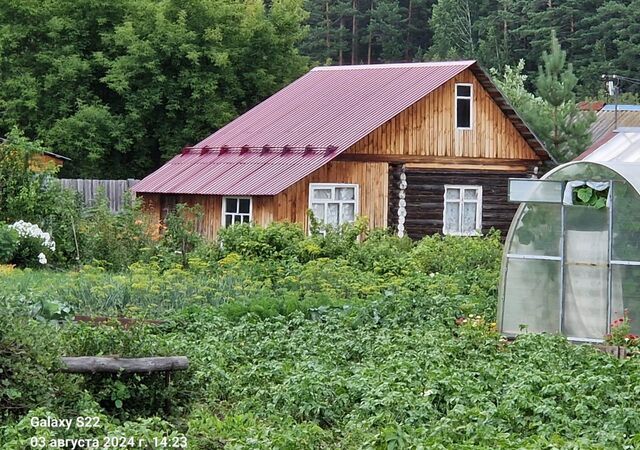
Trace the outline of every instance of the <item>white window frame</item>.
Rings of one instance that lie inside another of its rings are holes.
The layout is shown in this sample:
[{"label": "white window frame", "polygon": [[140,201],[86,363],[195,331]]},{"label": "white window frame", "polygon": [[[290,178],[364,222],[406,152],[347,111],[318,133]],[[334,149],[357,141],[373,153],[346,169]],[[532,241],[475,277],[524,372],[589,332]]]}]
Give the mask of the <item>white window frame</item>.
[{"label": "white window frame", "polygon": [[[455,89],[454,96],[454,116],[455,126],[457,130],[469,130],[473,129],[474,122],[473,118],[474,114],[474,93],[473,84],[469,83],[456,83],[454,89]],[[470,114],[469,127],[462,127],[458,126],[458,115],[457,111],[458,99],[468,99],[470,103]],[[467,86],[470,88],[470,92],[469,96],[458,95],[458,86]]]},{"label": "white window frame", "polygon": [[[326,225],[326,212],[328,203],[340,203],[340,219],[342,216],[342,204],[354,203],[354,222],[359,214],[359,206],[360,202],[359,189],[359,184],[343,183],[309,183],[308,208],[312,210],[312,203],[325,203],[324,216],[324,220],[321,222]],[[354,200],[334,200],[336,188],[354,188]],[[332,199],[313,199],[313,193],[314,189],[330,189],[332,190]],[[344,222],[339,221],[338,226],[341,226]]]},{"label": "white window frame", "polygon": [[[476,236],[481,235],[482,223],[483,189],[481,185],[445,185],[444,188],[445,188],[443,197],[444,201],[443,206],[443,235],[464,236]],[[464,209],[464,203],[476,203],[476,226],[473,232],[462,232],[462,221]],[[450,232],[446,230],[446,225],[447,203],[458,203],[459,207],[458,218],[461,232]],[[460,198],[457,200],[453,200],[447,199],[447,191],[450,189],[460,189]],[[476,190],[478,198],[471,200],[472,199],[464,200],[464,190]]]},{"label": "white window frame", "polygon": [[[249,219],[249,223],[252,223],[253,217],[253,201],[252,197],[248,196],[222,196],[222,205],[221,209],[222,213],[221,222],[223,228],[227,228],[226,221],[226,217],[230,215],[232,216],[232,222],[230,226],[237,224],[237,223],[243,223],[241,219],[239,222],[236,221],[236,216],[240,216],[241,218],[248,215]],[[239,209],[239,200],[249,199],[249,213],[230,213],[226,212],[226,203],[227,199],[238,199],[238,211]]]}]

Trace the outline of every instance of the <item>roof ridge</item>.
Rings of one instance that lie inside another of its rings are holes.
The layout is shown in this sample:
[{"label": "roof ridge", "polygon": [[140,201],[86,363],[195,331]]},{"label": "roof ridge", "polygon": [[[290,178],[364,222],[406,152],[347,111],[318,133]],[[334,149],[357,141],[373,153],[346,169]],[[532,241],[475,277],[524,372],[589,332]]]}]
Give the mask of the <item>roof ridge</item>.
[{"label": "roof ridge", "polygon": [[476,60],[457,60],[455,61],[436,61],[428,62],[406,63],[391,63],[375,64],[353,65],[322,66],[318,66],[311,69],[311,72],[316,71],[331,71],[350,70],[373,69],[398,68],[437,67],[463,65],[471,65],[477,62]]}]

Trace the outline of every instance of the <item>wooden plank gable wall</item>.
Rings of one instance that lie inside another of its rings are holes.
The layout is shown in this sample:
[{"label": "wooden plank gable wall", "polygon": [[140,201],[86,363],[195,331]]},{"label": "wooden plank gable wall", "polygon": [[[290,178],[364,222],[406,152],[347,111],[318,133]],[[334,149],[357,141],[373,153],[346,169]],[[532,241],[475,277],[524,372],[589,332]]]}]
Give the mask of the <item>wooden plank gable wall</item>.
[{"label": "wooden plank gable wall", "polygon": [[[339,157],[342,160],[365,160],[405,162],[412,164],[421,163],[439,163],[443,165],[471,163],[504,166],[512,164],[523,166],[522,161],[539,161],[538,157],[469,69],[467,69],[430,94],[387,122],[352,146],[347,152]],[[468,83],[473,85],[473,128],[469,130],[455,130],[455,83]],[[400,154],[405,158],[397,158]]]}]

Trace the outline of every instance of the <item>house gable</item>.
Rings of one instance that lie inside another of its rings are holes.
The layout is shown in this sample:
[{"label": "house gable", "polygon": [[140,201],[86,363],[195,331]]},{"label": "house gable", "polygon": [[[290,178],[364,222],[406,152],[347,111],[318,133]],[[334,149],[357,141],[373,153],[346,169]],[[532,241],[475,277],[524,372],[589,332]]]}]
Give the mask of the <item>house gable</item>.
[{"label": "house gable", "polygon": [[[349,159],[349,155],[377,155],[374,159],[379,160],[385,155],[389,156],[388,160],[413,162],[434,160],[441,157],[444,162],[451,162],[451,158],[464,158],[506,160],[541,160],[540,156],[536,153],[515,126],[513,122],[498,105],[470,69],[466,69],[429,94],[382,125],[349,148],[343,158]],[[456,130],[455,125],[455,83],[470,83],[473,87],[472,130]]]}]

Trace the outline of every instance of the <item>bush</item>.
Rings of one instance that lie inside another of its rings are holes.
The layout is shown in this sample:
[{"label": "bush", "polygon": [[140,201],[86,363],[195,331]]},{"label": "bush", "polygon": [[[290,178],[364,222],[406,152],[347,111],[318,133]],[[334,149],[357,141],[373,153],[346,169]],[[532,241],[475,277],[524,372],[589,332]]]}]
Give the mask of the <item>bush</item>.
[{"label": "bush", "polygon": [[7,310],[2,308],[5,299],[0,299],[0,360],[0,413],[6,420],[6,416],[17,416],[37,407],[72,407],[79,398],[81,393],[75,377],[59,373],[59,356],[65,351],[64,344],[60,339],[56,326],[34,320],[20,315],[6,314]]},{"label": "bush", "polygon": [[160,241],[160,247],[165,253],[165,259],[172,260],[172,256],[177,255],[183,268],[188,268],[189,262],[189,254],[204,242],[198,231],[198,224],[202,219],[203,213],[201,205],[189,206],[186,204],[177,204],[175,210],[170,213],[166,219],[166,225]]},{"label": "bush", "polygon": [[301,244],[305,239],[304,231],[300,225],[283,222],[281,223],[273,223],[265,227],[246,224],[240,224],[222,229],[219,233],[218,242],[225,255],[235,253],[244,257],[266,259],[298,259]]},{"label": "bush", "polygon": [[19,237],[18,245],[13,254],[12,262],[21,267],[36,267],[46,265],[51,255],[56,249],[56,244],[49,233],[43,232],[38,225],[25,222],[21,220],[9,226],[9,228],[14,229],[17,233]]},{"label": "bush", "polygon": [[17,231],[3,223],[0,223],[0,264],[7,264],[11,263],[16,252],[20,241],[20,238]]},{"label": "bush", "polygon": [[111,212],[106,196],[102,193],[97,197],[95,206],[89,209],[86,216],[82,218],[78,226],[78,238],[80,242],[80,257],[81,261],[98,265],[116,271],[125,269],[131,264],[139,260],[143,254],[143,250],[149,248],[152,242],[149,230],[148,218],[142,210],[140,202],[123,201],[123,210],[115,214]]},{"label": "bush", "polygon": [[479,237],[463,237],[434,235],[423,238],[416,246],[411,256],[420,271],[427,273],[435,273],[454,274],[473,271],[480,269],[499,270],[502,253],[502,246],[499,232],[493,230],[486,235]]}]

